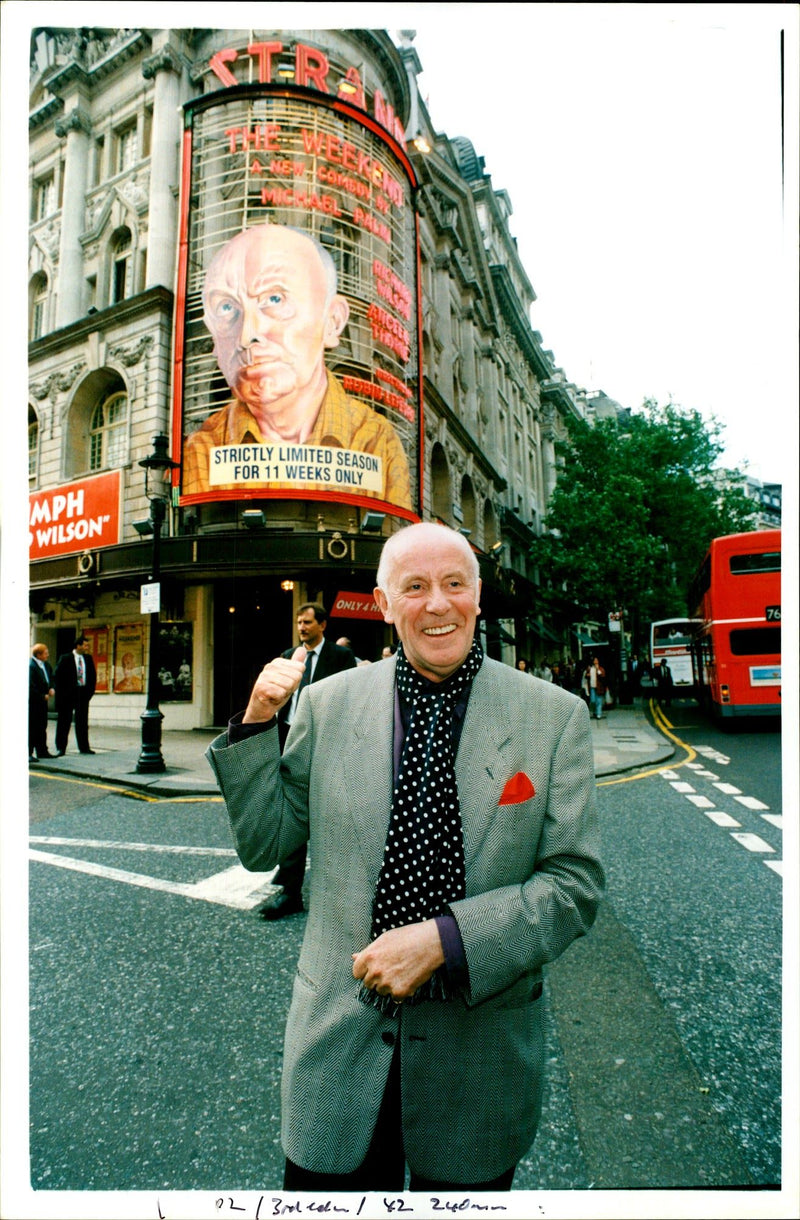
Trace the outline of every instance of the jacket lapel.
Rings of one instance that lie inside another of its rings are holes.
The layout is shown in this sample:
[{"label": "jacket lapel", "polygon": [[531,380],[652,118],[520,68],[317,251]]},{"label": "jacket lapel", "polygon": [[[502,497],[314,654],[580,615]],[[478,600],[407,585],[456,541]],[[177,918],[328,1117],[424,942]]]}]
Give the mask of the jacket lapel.
[{"label": "jacket lapel", "polygon": [[375,682],[365,684],[350,710],[350,721],[343,727],[342,745],[349,804],[355,822],[358,839],[370,876],[377,878],[381,866],[390,818],[393,787],[392,760],[393,750],[395,661],[387,659],[374,664],[369,671]]},{"label": "jacket lapel", "polygon": [[505,779],[504,747],[511,741],[513,729],[508,704],[495,674],[484,663],[473,683],[456,761],[456,771],[467,871],[479,849],[496,809],[497,795]]}]

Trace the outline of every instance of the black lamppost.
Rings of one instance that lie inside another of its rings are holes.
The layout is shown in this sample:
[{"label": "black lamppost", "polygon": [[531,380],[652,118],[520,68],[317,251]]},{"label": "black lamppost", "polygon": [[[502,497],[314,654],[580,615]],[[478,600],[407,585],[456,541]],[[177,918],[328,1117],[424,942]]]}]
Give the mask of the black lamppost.
[{"label": "black lamppost", "polygon": [[[141,750],[136,769],[137,773],[153,773],[165,771],[166,767],[161,751],[162,714],[159,707],[159,608],[150,611],[150,633],[146,707],[141,716]],[[152,534],[153,540],[151,572],[150,582],[156,587],[160,582],[160,545],[162,528],[166,518],[167,500],[158,490],[154,492],[149,486],[150,471],[165,473],[179,465],[168,457],[168,437],[162,433],[153,438],[153,453],[138,463],[145,469],[145,493],[150,505],[150,515],[146,521],[135,522],[134,526],[141,535]],[[160,605],[160,590],[158,590],[156,606]]]}]

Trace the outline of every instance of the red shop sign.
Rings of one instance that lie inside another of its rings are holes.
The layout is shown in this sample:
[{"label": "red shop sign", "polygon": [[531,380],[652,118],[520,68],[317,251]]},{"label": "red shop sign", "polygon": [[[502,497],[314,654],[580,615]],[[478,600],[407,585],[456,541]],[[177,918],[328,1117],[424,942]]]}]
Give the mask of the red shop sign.
[{"label": "red shop sign", "polygon": [[333,607],[330,612],[330,618],[339,617],[357,619],[365,619],[383,621],[383,616],[372,594],[368,594],[357,592],[340,591],[336,596]]}]

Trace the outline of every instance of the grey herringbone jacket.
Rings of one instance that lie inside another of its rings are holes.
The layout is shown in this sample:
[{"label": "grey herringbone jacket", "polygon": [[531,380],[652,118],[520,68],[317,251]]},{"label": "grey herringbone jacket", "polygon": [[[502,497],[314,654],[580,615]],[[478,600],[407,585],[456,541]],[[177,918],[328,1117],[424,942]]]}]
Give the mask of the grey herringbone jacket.
[{"label": "grey herringbone jacket", "polygon": [[[309,914],[286,1028],[282,1088],[282,1139],[287,1156],[313,1171],[344,1173],[357,1168],[367,1151],[397,1038],[401,1040],[403,1132],[407,1159],[417,1173],[433,1180],[472,1181],[497,1177],[526,1153],[534,1137],[541,1104],[542,1048],[541,969],[592,926],[602,890],[590,721],[582,699],[486,658],[473,684],[456,762],[466,861],[466,898],[451,905],[465,946],[470,985],[462,998],[404,1008],[393,1018],[357,1001],[350,956],[369,943],[374,887],[380,870],[391,809],[395,660],[387,660],[338,675],[304,689],[282,760],[274,730],[228,747],[225,735],[212,742],[208,755],[226,801],[238,854],[247,869],[268,870],[308,837],[311,858]],[[534,795],[508,804],[508,781],[521,772],[533,783]]]}]

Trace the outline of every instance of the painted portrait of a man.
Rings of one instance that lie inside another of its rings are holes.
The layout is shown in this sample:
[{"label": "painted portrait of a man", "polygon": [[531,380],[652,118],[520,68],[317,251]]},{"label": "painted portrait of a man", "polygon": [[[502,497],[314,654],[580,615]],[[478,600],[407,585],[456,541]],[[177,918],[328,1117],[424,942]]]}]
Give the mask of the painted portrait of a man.
[{"label": "painted portrait of a man", "polygon": [[[282,225],[262,224],[238,233],[217,252],[208,267],[203,288],[203,319],[214,341],[214,354],[232,394],[231,401],[211,415],[184,443],[182,494],[241,489],[239,483],[212,481],[209,470],[215,448],[231,446],[305,446],[348,451],[371,456],[372,484],[360,492],[408,509],[412,507],[408,461],[400,440],[390,421],[366,404],[347,395],[339,379],[325,366],[325,352],[336,348],[351,313],[347,299],[338,292],[336,268],[330,254],[310,235]],[[293,486],[278,478],[271,486]]]}]

